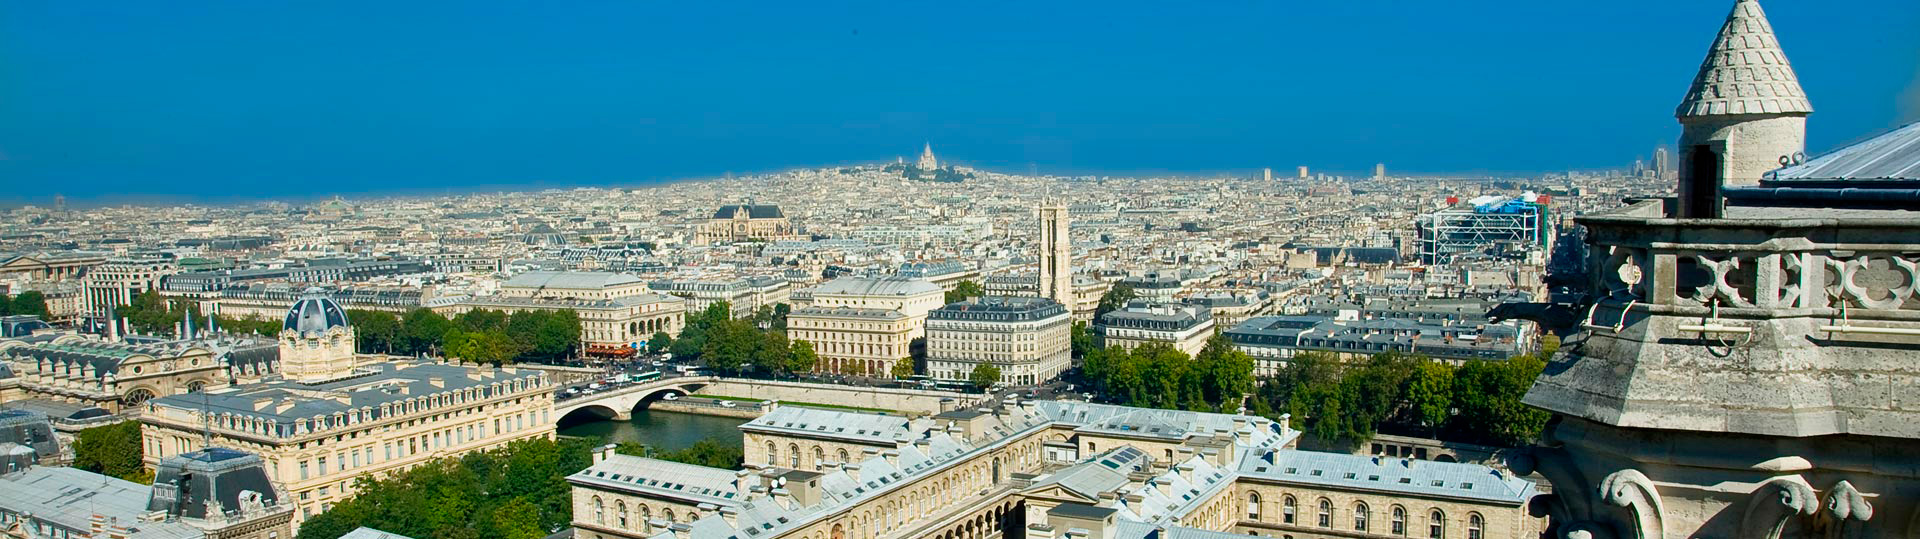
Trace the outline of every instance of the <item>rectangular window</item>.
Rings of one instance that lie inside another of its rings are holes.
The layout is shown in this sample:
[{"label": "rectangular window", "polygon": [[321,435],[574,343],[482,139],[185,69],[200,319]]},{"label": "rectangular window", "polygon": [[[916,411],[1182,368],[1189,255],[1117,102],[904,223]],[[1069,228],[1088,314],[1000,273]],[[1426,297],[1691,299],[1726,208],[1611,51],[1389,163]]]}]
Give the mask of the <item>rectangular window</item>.
[{"label": "rectangular window", "polygon": [[317,461],[318,474],[323,475],[328,474],[328,466],[326,457],[320,457],[316,459]]},{"label": "rectangular window", "polygon": [[299,463],[299,475],[300,479],[305,480],[309,478],[309,462],[304,460]]}]

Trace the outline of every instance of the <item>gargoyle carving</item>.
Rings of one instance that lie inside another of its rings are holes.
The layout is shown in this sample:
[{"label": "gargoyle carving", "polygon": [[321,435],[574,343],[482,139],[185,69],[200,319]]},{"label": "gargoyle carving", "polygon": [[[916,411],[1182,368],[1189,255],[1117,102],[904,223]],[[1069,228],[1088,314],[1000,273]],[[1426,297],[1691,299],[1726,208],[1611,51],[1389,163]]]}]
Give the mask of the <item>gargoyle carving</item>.
[{"label": "gargoyle carving", "polygon": [[1652,482],[1641,472],[1631,469],[1623,469],[1608,475],[1602,480],[1599,491],[1601,500],[1614,506],[1628,509],[1630,520],[1626,523],[1631,526],[1631,532],[1623,535],[1644,539],[1665,539],[1664,518],[1664,509],[1661,498]]},{"label": "gargoyle carving", "polygon": [[1819,508],[1818,497],[1809,486],[1793,479],[1782,477],[1770,480],[1754,491],[1748,501],[1745,514],[1742,519],[1742,537],[1761,539],[1781,539],[1794,518],[1813,515]]}]

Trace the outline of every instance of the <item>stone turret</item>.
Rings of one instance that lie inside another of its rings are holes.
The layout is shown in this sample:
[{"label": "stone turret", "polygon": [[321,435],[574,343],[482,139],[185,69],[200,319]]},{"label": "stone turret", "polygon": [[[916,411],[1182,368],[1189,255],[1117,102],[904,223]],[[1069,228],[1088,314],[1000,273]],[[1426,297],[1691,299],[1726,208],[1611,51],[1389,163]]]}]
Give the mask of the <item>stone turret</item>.
[{"label": "stone turret", "polygon": [[312,381],[331,380],[351,375],[355,366],[355,333],[344,310],[322,288],[310,288],[290,309],[283,322],[283,328],[279,336],[281,368],[284,376],[293,380]]},{"label": "stone turret", "polygon": [[1716,37],[1675,115],[1684,128],[1680,141],[1680,217],[1719,217],[1721,187],[1756,185],[1765,173],[1782,167],[1790,160],[1798,160],[1804,149],[1806,117],[1813,111],[1758,1],[1738,0]]}]

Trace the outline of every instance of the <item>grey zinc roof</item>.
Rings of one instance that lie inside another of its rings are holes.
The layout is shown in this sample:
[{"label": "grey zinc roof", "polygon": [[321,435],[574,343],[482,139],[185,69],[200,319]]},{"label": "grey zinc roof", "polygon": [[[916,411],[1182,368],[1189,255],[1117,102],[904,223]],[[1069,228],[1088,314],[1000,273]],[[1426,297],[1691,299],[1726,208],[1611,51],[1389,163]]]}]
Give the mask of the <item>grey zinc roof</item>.
[{"label": "grey zinc roof", "polygon": [[204,535],[201,531],[187,524],[178,522],[141,522],[139,517],[145,513],[150,492],[149,486],[73,468],[36,466],[25,470],[0,476],[0,510],[15,514],[32,513],[32,518],[74,532],[75,536],[88,531],[91,517],[98,514],[129,528],[129,539],[198,539]]},{"label": "grey zinc roof", "polygon": [[590,289],[600,289],[609,287],[641,282],[639,278],[631,275],[609,272],[543,271],[533,271],[514,276],[504,283],[503,287],[528,288]]},{"label": "grey zinc roof", "polygon": [[687,500],[695,504],[702,503],[731,506],[743,503],[745,498],[734,487],[735,473],[728,470],[634,456],[615,454],[568,477],[569,483],[586,484],[610,490],[634,492]]},{"label": "grey zinc roof", "polygon": [[842,439],[871,444],[893,444],[895,440],[912,435],[910,420],[895,416],[792,406],[782,406],[740,426],[741,430]]},{"label": "grey zinc roof", "polygon": [[733,219],[737,211],[745,210],[750,218],[756,219],[771,218],[782,218],[786,216],[778,205],[726,205],[721,207],[713,214],[712,219]]},{"label": "grey zinc roof", "polygon": [[905,318],[906,315],[897,310],[847,307],[807,307],[791,311],[790,316],[825,316],[867,318],[879,320],[895,320]]},{"label": "grey zinc roof", "polygon": [[1777,171],[1774,178],[1778,180],[1920,180],[1920,122],[1915,122],[1861,142],[1843,147],[1802,163]]},{"label": "grey zinc roof", "polygon": [[340,539],[412,539],[412,538],[363,526],[355,529],[340,537]]},{"label": "grey zinc roof", "polygon": [[1241,461],[1238,472],[1245,477],[1277,481],[1341,487],[1393,494],[1476,500],[1519,505],[1540,492],[1532,482],[1486,466],[1463,463],[1452,463],[1282,449],[1275,449]]},{"label": "grey zinc roof", "polygon": [[903,296],[907,296],[940,291],[938,286],[927,280],[901,277],[842,277],[813,288],[814,296],[827,295]]},{"label": "grey zinc roof", "polygon": [[1116,490],[1128,484],[1128,473],[1145,469],[1148,459],[1144,452],[1131,446],[1121,446],[1084,461],[1036,479],[1029,491],[1058,486],[1087,499],[1096,499],[1100,493]]},{"label": "grey zinc roof", "polygon": [[[381,405],[429,395],[484,387],[500,382],[541,376],[537,371],[518,371],[514,373],[433,363],[432,362],[379,363],[369,366],[371,373],[340,380],[317,384],[282,380],[198,393],[166,396],[150,400],[151,405],[193,410],[205,409],[216,415],[221,413],[280,421],[289,421],[365,409],[376,419],[381,416]],[[347,402],[315,395],[315,391],[343,394]],[[290,400],[292,407],[279,412],[274,406]],[[434,387],[433,379],[438,379],[443,387]],[[266,402],[266,407],[256,409],[256,404]]]}]

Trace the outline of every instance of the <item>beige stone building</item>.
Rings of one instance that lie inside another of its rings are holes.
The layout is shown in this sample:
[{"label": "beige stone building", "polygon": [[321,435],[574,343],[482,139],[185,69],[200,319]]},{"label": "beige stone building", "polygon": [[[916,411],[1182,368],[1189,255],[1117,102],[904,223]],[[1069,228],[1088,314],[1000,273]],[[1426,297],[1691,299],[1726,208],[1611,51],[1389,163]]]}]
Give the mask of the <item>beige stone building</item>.
[{"label": "beige stone building", "polygon": [[575,300],[496,296],[462,299],[455,303],[434,307],[435,311],[450,317],[473,309],[485,309],[513,313],[532,310],[551,311],[570,309],[579,314],[582,327],[581,343],[590,349],[611,349],[642,345],[657,331],[676,336],[685,325],[686,301],[678,297],[647,293],[603,300]]},{"label": "beige stone building", "polygon": [[1050,382],[1070,366],[1072,316],[1065,306],[1048,298],[987,296],[953,303],[931,312],[927,321],[926,340],[927,374],[939,380],[967,381],[978,365],[992,365],[1000,370],[1002,383],[1029,385]]},{"label": "beige stone building", "polygon": [[725,539],[746,537],[824,539],[983,539],[991,537],[1137,539],[1152,537],[1418,537],[1516,539],[1538,537],[1542,521],[1528,515],[1526,507],[1539,492],[1532,483],[1487,467],[1299,451],[1289,448],[1298,435],[1283,423],[1255,417],[1037,400],[987,409],[963,409],[918,419],[781,405],[746,425],[746,470],[719,470],[602,453],[590,467],[569,477],[575,508],[574,533],[581,538]]},{"label": "beige stone building", "polygon": [[916,321],[896,310],[846,307],[806,307],[790,311],[787,320],[787,334],[790,339],[810,341],[819,358],[815,371],[857,375],[888,376],[894,364],[902,359],[911,358],[910,345],[917,327]]},{"label": "beige stone building", "polygon": [[54,538],[67,539],[290,539],[295,536],[291,525],[292,505],[266,474],[257,455],[220,448],[174,455],[159,462],[153,486],[68,467],[10,466],[0,473],[0,537],[24,539]]},{"label": "beige stone building", "polygon": [[146,400],[141,419],[145,458],[150,466],[172,456],[212,447],[241,449],[261,456],[271,481],[282,486],[298,511],[293,525],[353,495],[354,481],[363,476],[403,470],[434,459],[501,447],[515,440],[553,437],[553,382],[542,371],[464,367],[427,361],[363,362],[352,355],[352,343],[334,347],[333,338],[353,335],[342,312],[327,296],[319,295],[302,301],[288,313],[287,328],[282,334],[281,353],[287,376],[189,395],[175,395]]},{"label": "beige stone building", "polygon": [[841,277],[807,290],[808,307],[839,307],[898,311],[909,320],[912,326],[912,338],[923,336],[925,318],[929,312],[944,305],[944,292],[940,287],[925,279],[898,277]]},{"label": "beige stone building", "polygon": [[277,371],[276,363],[248,352],[242,354],[248,359],[234,362],[232,370],[222,360],[228,351],[272,348],[264,343],[230,341],[223,344],[193,341],[153,344],[134,344],[110,342],[86,336],[68,334],[46,341],[0,340],[0,357],[6,360],[18,380],[16,390],[20,398],[40,399],[101,408],[115,414],[134,409],[151,398],[225,387],[235,376],[256,376],[254,368],[269,372]]},{"label": "beige stone building", "polygon": [[1151,342],[1165,343],[1191,356],[1197,355],[1214,333],[1215,323],[1207,307],[1200,305],[1135,301],[1123,309],[1110,312],[1101,317],[1095,329],[1103,347],[1116,347],[1130,350]]},{"label": "beige stone building", "polygon": [[516,275],[500,285],[500,296],[508,298],[603,300],[645,295],[651,293],[646,282],[636,276],[610,272],[544,271],[533,271]]},{"label": "beige stone building", "polygon": [[805,240],[806,236],[799,234],[778,205],[727,205],[721,207],[704,223],[700,225],[695,237],[696,244],[726,243],[744,241],[792,241]]},{"label": "beige stone building", "polygon": [[156,256],[115,257],[86,271],[83,279],[82,316],[104,320],[116,306],[132,304],[133,298],[146,291],[158,289],[164,277],[179,272],[178,267],[172,259]]}]

